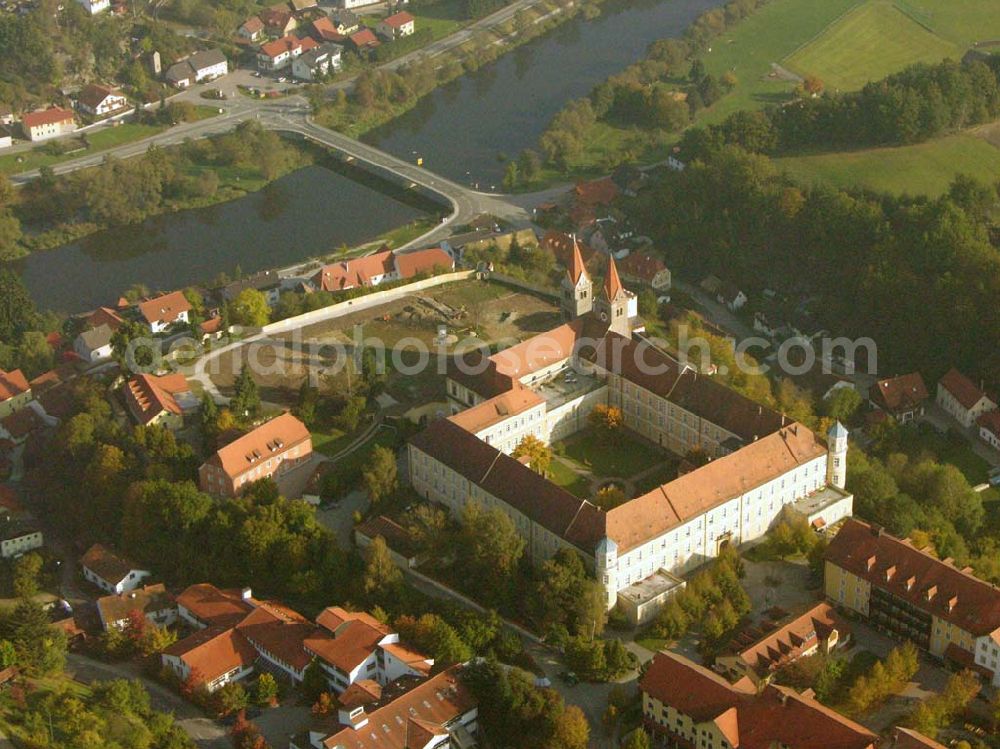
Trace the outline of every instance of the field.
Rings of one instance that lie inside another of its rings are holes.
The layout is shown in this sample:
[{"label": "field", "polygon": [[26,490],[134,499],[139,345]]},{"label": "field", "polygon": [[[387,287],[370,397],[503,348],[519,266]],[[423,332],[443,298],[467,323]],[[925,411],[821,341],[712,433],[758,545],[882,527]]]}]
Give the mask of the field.
[{"label": "field", "polygon": [[971,134],[963,133],[912,146],[873,149],[779,158],[774,162],[796,179],[805,183],[826,183],[839,187],[862,186],[873,190],[934,196],[942,194],[956,174],[965,173],[991,183],[1000,172],[1000,149],[984,138]]},{"label": "field", "polygon": [[37,169],[43,166],[51,166],[62,162],[105,150],[155,135],[166,128],[162,126],[146,125],[129,123],[112,128],[101,129],[88,135],[89,147],[74,148],[71,153],[59,154],[48,153],[44,144],[37,146],[31,150],[0,156],[0,173],[13,174]]}]

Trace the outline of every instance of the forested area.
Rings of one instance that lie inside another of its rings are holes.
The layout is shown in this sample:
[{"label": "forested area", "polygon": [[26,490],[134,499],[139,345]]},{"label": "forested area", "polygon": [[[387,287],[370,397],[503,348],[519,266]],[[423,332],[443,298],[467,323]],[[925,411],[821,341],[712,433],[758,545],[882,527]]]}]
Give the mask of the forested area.
[{"label": "forested area", "polygon": [[736,145],[758,153],[784,153],[803,150],[856,148],[919,143],[947,133],[992,121],[1000,117],[1000,56],[992,56],[982,61],[964,63],[946,61],[936,65],[916,65],[877,82],[870,83],[859,91],[802,98],[793,103],[756,112],[742,111],[733,114],[720,124],[689,131],[681,141],[681,150],[685,158],[700,158],[724,145]]},{"label": "forested area", "polygon": [[997,187],[958,177],[947,194],[932,200],[798,185],[779,173],[769,159],[729,145],[680,173],[669,174],[627,204],[626,209],[664,251],[667,264],[693,278],[710,273],[736,280],[751,296],[767,286],[797,295],[819,295],[818,313],[823,326],[839,335],[872,337],[878,345],[878,371],[899,372],[919,369],[930,382],[954,365],[976,379],[992,376],[1000,364],[1000,308],[996,303],[1000,289],[1000,255],[990,240],[991,214],[998,202]]},{"label": "forested area", "polygon": [[176,34],[166,26],[146,19],[136,20],[130,16],[116,17],[109,14],[90,16],[78,2],[60,3],[55,0],[40,0],[30,12],[23,14],[4,12],[0,16],[0,100],[18,109],[30,109],[34,105],[47,103],[59,87],[76,82],[121,80],[136,96],[152,101],[159,96],[159,84],[154,83],[147,55],[153,51],[159,51],[164,68],[194,49],[192,39]]},{"label": "forested area", "polygon": [[[50,168],[43,167],[40,176],[15,193],[6,179],[0,176],[0,262],[105,228],[138,223],[151,216],[172,210],[208,204],[240,196],[253,187],[255,181],[269,182],[310,162],[310,155],[254,122],[238,125],[233,132],[213,138],[187,142],[182,146],[166,149],[151,147],[144,156],[123,160],[108,157],[101,166],[56,176]],[[237,176],[225,184],[220,176],[223,169]]]}]

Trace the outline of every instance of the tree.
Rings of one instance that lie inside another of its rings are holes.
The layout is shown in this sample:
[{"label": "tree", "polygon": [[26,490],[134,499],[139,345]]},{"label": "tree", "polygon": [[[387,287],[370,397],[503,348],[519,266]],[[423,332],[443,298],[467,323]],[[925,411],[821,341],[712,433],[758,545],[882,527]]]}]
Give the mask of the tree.
[{"label": "tree", "polygon": [[15,608],[9,619],[9,629],[17,657],[17,662],[29,675],[47,675],[62,668],[66,651],[66,637],[63,631],[50,626],[49,618],[41,605],[32,600],[22,600]]},{"label": "tree", "polygon": [[265,294],[255,289],[249,288],[241,291],[230,303],[228,307],[228,319],[233,324],[241,325],[245,327],[258,328],[262,327],[269,322],[270,312]]},{"label": "tree", "polygon": [[0,341],[7,343],[15,343],[19,341],[23,333],[32,328],[36,321],[37,317],[34,304],[27,290],[19,276],[5,266],[0,266]]},{"label": "tree", "polygon": [[311,713],[315,716],[321,716],[328,715],[336,709],[336,701],[333,695],[327,691],[323,691],[318,697],[311,707]]},{"label": "tree", "polygon": [[805,76],[802,82],[802,87],[803,91],[811,96],[821,94],[825,88],[825,84],[819,77],[810,74]]},{"label": "tree", "polygon": [[33,551],[14,561],[13,586],[15,596],[26,599],[31,598],[38,592],[39,577],[43,564],[43,560],[41,556]]},{"label": "tree", "polygon": [[554,730],[554,746],[560,749],[587,749],[589,742],[589,727],[585,716],[579,707],[572,705],[564,710],[556,720]]},{"label": "tree", "polygon": [[213,695],[213,699],[218,713],[222,715],[228,715],[236,712],[245,710],[249,703],[249,698],[245,689],[241,684],[234,682],[229,682],[216,691]]},{"label": "tree", "polygon": [[320,662],[317,658],[314,658],[307,667],[303,675],[302,690],[307,700],[311,703],[316,701],[321,695],[329,690],[329,686],[327,678]]},{"label": "tree", "polygon": [[366,551],[366,562],[363,580],[363,589],[367,595],[380,601],[390,600],[392,596],[402,583],[402,573],[392,560],[389,549],[385,541],[381,536],[377,536],[372,542]]},{"label": "tree", "polygon": [[610,484],[599,489],[594,500],[595,504],[603,510],[608,511],[625,503],[627,498],[623,490],[620,487]]},{"label": "tree", "polygon": [[489,600],[501,600],[510,594],[513,581],[526,544],[509,516],[496,507],[485,511],[476,501],[468,501],[463,509],[461,535],[462,546],[466,549],[466,559],[468,574],[467,583],[481,589],[487,581],[491,582],[484,592]]},{"label": "tree", "polygon": [[552,449],[533,434],[529,434],[522,439],[513,452],[513,458],[527,458],[529,467],[540,474],[545,475],[552,461]]},{"label": "tree", "polygon": [[509,161],[506,166],[502,182],[503,188],[509,192],[512,191],[519,185],[521,178],[518,162],[514,161]]},{"label": "tree", "polygon": [[257,705],[264,707],[276,704],[278,695],[278,686],[274,676],[267,672],[263,672],[258,678],[254,693],[254,698]]},{"label": "tree", "polygon": [[258,388],[248,365],[244,365],[234,383],[234,394],[230,402],[229,407],[233,414],[240,419],[252,419],[258,414],[261,404]]},{"label": "tree", "polygon": [[19,244],[22,236],[20,220],[9,210],[0,208],[0,261],[13,260],[25,252]]},{"label": "tree", "polygon": [[639,727],[627,735],[620,749],[653,749],[650,738],[643,728]]},{"label": "tree", "polygon": [[396,456],[392,450],[383,446],[376,446],[371,452],[368,462],[368,467],[363,471],[362,476],[364,486],[372,503],[375,504],[390,496],[396,491],[398,484]]},{"label": "tree", "polygon": [[824,414],[830,418],[845,423],[849,423],[863,402],[859,393],[852,387],[843,387],[836,389],[824,403]]}]

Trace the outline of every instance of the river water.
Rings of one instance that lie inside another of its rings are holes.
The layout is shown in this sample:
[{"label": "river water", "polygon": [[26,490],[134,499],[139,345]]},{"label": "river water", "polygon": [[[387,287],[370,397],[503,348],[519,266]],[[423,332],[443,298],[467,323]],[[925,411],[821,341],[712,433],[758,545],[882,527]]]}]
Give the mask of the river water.
[{"label": "river water", "polygon": [[[19,265],[30,292],[41,307],[71,313],[110,303],[135,282],[166,290],[209,281],[223,271],[231,274],[238,265],[244,273],[289,265],[345,244],[355,245],[419,217],[432,206],[409,204],[384,193],[384,185],[361,184],[348,176],[319,167],[309,167],[282,178],[263,191],[226,204],[158,217],[136,226],[102,232],[59,248],[31,255]],[[569,101],[587,94],[596,84],[641,58],[651,41],[680,34],[703,11],[717,6],[721,0],[608,0],[598,18],[588,21],[579,16],[486,66],[433,92],[405,115],[366,136],[367,141],[403,158],[424,157],[424,166],[451,179],[486,190],[499,185],[504,166],[497,154],[516,156],[523,148],[534,147],[553,115]]]}]

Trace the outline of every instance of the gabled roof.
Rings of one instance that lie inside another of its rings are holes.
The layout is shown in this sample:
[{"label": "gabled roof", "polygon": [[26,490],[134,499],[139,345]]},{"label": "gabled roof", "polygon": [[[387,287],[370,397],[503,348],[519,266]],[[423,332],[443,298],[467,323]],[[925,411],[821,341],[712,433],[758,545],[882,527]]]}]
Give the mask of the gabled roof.
[{"label": "gabled roof", "polygon": [[988,398],[987,394],[967,377],[956,369],[952,367],[939,381],[939,385],[949,392],[960,404],[964,408],[968,410],[974,407],[984,398]]},{"label": "gabled roof", "polygon": [[324,627],[316,628],[303,640],[303,647],[324,661],[336,667],[346,674],[350,673],[374,653],[379,643],[389,632],[381,623],[376,626],[363,618],[355,618],[342,623],[332,634]]},{"label": "gabled roof", "polygon": [[896,727],[892,729],[892,741],[884,749],[946,749],[945,746],[936,741],[930,739],[911,729],[902,727]]},{"label": "gabled roof", "polygon": [[166,610],[175,605],[173,596],[167,592],[164,584],[158,583],[139,588],[129,592],[116,595],[107,595],[98,599],[97,606],[101,614],[102,620],[109,625],[119,621],[127,619],[131,612],[136,610],[146,615]]},{"label": "gabled roof", "polygon": [[121,92],[111,87],[97,84],[88,84],[81,92],[79,98],[80,105],[95,109],[109,97],[114,96],[121,96]]},{"label": "gabled roof", "polygon": [[470,408],[448,417],[452,422],[472,433],[476,433],[510,417],[527,411],[537,406],[545,403],[544,398],[528,388],[522,387],[517,387],[509,391]]},{"label": "gabled roof", "polygon": [[253,600],[244,600],[239,590],[221,590],[208,583],[201,583],[190,586],[177,596],[177,605],[186,609],[196,618],[203,623],[215,626],[229,627],[234,625],[248,614],[257,602]]},{"label": "gabled roof", "polygon": [[740,659],[762,676],[789,662],[798,658],[805,651],[828,639],[833,631],[837,631],[840,638],[844,639],[850,633],[850,624],[827,603],[823,602],[812,607],[800,615],[761,637],[737,653]]},{"label": "gabled roof", "polygon": [[982,428],[990,432],[995,436],[1000,438],[1000,410],[992,410],[982,414],[977,420],[977,424]]},{"label": "gabled roof", "polygon": [[826,550],[826,560],[917,607],[957,626],[975,636],[989,635],[1000,629],[1000,589],[933,556],[925,551],[916,549],[909,541],[896,538],[877,527],[849,517]]},{"label": "gabled roof", "polygon": [[666,270],[666,265],[659,259],[651,255],[640,252],[632,252],[619,262],[621,272],[626,275],[647,282],[652,282],[656,275]]},{"label": "gabled roof", "polygon": [[370,286],[374,277],[388,275],[394,271],[394,256],[392,250],[384,249],[378,252],[365,256],[324,266],[313,278],[313,282],[316,287],[325,291],[339,291],[361,286]]},{"label": "gabled roof", "polygon": [[192,68],[196,72],[227,62],[227,58],[221,49],[215,48],[216,49],[203,50],[196,52],[189,56],[186,60]]},{"label": "gabled roof", "polygon": [[358,48],[369,46],[379,46],[380,42],[370,28],[364,28],[350,35],[350,41]]},{"label": "gabled roof", "polygon": [[166,648],[163,655],[178,657],[205,681],[210,681],[237,668],[248,668],[257,660],[258,653],[251,643],[236,629],[216,626],[212,626],[198,631]]},{"label": "gabled roof", "polygon": [[303,649],[304,642],[316,629],[313,624],[293,610],[272,602],[258,602],[257,607],[236,625],[236,630],[245,637],[259,650],[301,672],[310,664],[311,656]]},{"label": "gabled roof", "polygon": [[32,128],[44,125],[48,125],[75,120],[75,115],[73,111],[57,107],[51,107],[45,110],[27,113],[22,116],[22,123],[25,128]]},{"label": "gabled roof", "polygon": [[584,336],[587,320],[581,317],[540,334],[498,352],[489,358],[495,363],[497,372],[515,379],[519,379],[559,361],[568,359],[572,356],[579,340]]},{"label": "gabled roof", "polygon": [[143,374],[136,375],[128,380],[125,387],[125,395],[126,403],[130,411],[140,424],[147,424],[164,412],[180,415],[184,412],[176,398],[191,391],[184,374],[174,373],[168,375],[158,376]]},{"label": "gabled roof", "polygon": [[314,34],[326,41],[332,41],[337,42],[345,40],[346,36],[338,31],[333,20],[329,17],[325,16],[312,22],[312,27]]},{"label": "gabled roof", "polygon": [[94,328],[102,325],[106,325],[113,331],[118,329],[124,322],[123,318],[114,310],[110,308],[102,306],[94,310],[85,317],[85,324],[87,327]]},{"label": "gabled roof", "polygon": [[337,697],[338,703],[343,707],[349,709],[378,702],[382,696],[382,687],[378,682],[370,679],[360,679],[352,684]]},{"label": "gabled roof", "polygon": [[400,11],[384,19],[383,22],[387,25],[394,28],[399,28],[406,24],[414,22],[415,20],[414,16],[405,11]]},{"label": "gabled roof", "polygon": [[454,268],[454,261],[450,254],[440,247],[436,247],[407,252],[394,252],[395,266],[401,279],[409,279],[421,273],[431,273],[437,268],[450,270]]},{"label": "gabled roof", "polygon": [[80,333],[79,338],[87,350],[92,352],[105,347],[111,343],[114,331],[109,325],[102,323],[102,324],[84,331]]},{"label": "gabled roof", "polygon": [[284,413],[256,428],[218,450],[207,462],[221,468],[226,475],[233,479],[273,455],[309,439],[310,434],[306,426],[298,419],[290,413]]},{"label": "gabled roof", "polygon": [[102,579],[112,585],[116,585],[126,578],[131,571],[141,569],[139,566],[115,553],[100,543],[94,543],[81,558],[81,565],[90,570]]},{"label": "gabled roof", "polygon": [[273,59],[278,57],[283,54],[291,52],[303,46],[303,42],[294,35],[290,34],[280,38],[261,45],[260,52]]},{"label": "gabled roof", "polygon": [[575,198],[578,203],[587,206],[608,205],[619,195],[619,190],[611,176],[589,181],[577,183],[574,189]]},{"label": "gabled roof", "polygon": [[254,34],[258,33],[264,29],[264,22],[257,16],[252,16],[243,23],[240,28],[248,34]]},{"label": "gabled roof", "polygon": [[548,229],[541,239],[539,246],[552,252],[557,262],[564,267],[569,268],[573,261],[572,254],[575,246],[579,249],[584,265],[592,267],[592,264],[600,254],[588,245],[578,241],[575,235]]},{"label": "gabled roof", "polygon": [[140,302],[138,306],[141,315],[149,324],[174,322],[180,315],[191,310],[191,306],[187,299],[182,292],[176,291],[155,298]]},{"label": "gabled roof", "polygon": [[919,371],[907,374],[877,381],[871,395],[871,399],[886,410],[894,413],[908,410],[917,407],[928,398],[928,392]]},{"label": "gabled roof", "polygon": [[20,369],[16,369],[9,372],[0,369],[0,403],[11,399],[28,391],[30,387],[28,380]]}]

